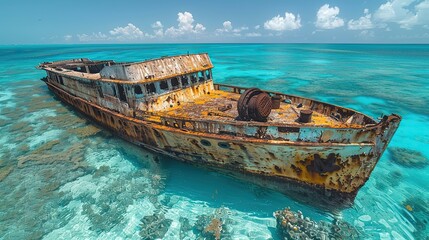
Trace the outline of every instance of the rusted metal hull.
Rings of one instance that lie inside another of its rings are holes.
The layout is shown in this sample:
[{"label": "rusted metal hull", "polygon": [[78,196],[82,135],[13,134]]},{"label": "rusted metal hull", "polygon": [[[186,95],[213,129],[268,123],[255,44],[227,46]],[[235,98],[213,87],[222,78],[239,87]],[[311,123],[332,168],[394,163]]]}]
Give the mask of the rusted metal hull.
[{"label": "rusted metal hull", "polygon": [[[204,132],[191,130],[170,124],[159,124],[119,113],[100,106],[92,101],[68,93],[61,85],[47,79],[46,83],[50,90],[62,100],[102,125],[110,129],[123,138],[140,146],[186,161],[206,166],[211,166],[260,176],[277,181],[292,182],[310,188],[314,188],[329,195],[337,193],[353,197],[368,179],[371,173],[401,121],[399,116],[393,115],[385,118],[379,123],[365,129],[327,129],[319,128],[298,130],[309,139],[317,139],[313,141],[295,141],[291,140],[296,134],[296,129],[286,129],[279,138],[264,137],[261,132],[259,138],[247,137],[245,133],[241,135],[220,134],[214,130]],[[335,138],[343,138],[347,136],[348,142],[336,141]],[[266,127],[264,135],[268,132]]]}]

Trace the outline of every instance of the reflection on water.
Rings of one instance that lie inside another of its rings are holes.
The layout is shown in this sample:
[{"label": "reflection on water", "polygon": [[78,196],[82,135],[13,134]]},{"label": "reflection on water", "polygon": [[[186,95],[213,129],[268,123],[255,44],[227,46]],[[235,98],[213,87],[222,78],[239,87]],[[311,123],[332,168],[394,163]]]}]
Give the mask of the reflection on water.
[{"label": "reflection on water", "polygon": [[[317,52],[318,45],[133,45],[0,47],[0,64],[0,173],[0,239],[58,238],[75,239],[91,238],[110,239],[115,237],[132,238],[194,239],[216,237],[218,233],[224,239],[279,239],[273,212],[288,206],[295,211],[299,210],[313,220],[330,222],[340,219],[356,229],[362,239],[423,239],[428,236],[429,204],[427,163],[429,154],[428,107],[429,97],[427,65],[422,59],[429,57],[429,46],[381,46],[379,51],[375,46],[349,45],[325,45]],[[366,184],[360,191],[351,207],[333,211],[311,205],[275,190],[215,171],[186,164],[150,152],[120,140],[55,99],[39,79],[45,74],[34,69],[39,62],[69,58],[83,57],[105,59],[115,56],[122,61],[130,61],[188,52],[209,52],[215,65],[214,76],[217,82],[250,86],[296,94],[351,107],[375,117],[392,112],[401,114],[404,119],[396,135]],[[396,56],[394,48],[413,49],[416,54]]]}]

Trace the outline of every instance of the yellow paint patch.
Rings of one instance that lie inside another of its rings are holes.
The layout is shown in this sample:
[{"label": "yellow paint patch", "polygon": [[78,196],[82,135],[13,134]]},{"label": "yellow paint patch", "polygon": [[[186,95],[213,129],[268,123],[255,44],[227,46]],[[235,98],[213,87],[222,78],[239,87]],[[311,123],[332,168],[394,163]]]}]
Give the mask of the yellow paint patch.
[{"label": "yellow paint patch", "polygon": [[412,212],[410,211],[413,211],[413,209],[410,205],[406,205],[405,207],[408,211]]}]

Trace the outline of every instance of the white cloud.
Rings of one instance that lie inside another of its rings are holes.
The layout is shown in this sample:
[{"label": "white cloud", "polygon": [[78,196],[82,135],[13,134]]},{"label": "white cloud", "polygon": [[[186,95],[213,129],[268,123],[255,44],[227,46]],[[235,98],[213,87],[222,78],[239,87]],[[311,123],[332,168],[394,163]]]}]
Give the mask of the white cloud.
[{"label": "white cloud", "polygon": [[163,28],[164,27],[162,23],[159,21],[157,21],[150,26],[153,28],[158,29],[159,28]]},{"label": "white cloud", "polygon": [[341,27],[345,24],[343,19],[338,17],[340,10],[339,8],[335,6],[331,8],[330,6],[329,8],[329,4],[325,4],[318,10],[317,15],[316,27],[320,28],[321,29],[332,29],[336,28]]},{"label": "white cloud", "polygon": [[249,37],[258,37],[262,35],[260,33],[252,32],[251,33],[247,33],[246,36]]},{"label": "white cloud", "polygon": [[144,34],[139,28],[134,25],[130,23],[129,23],[124,27],[117,27],[112,30],[109,31],[109,33],[113,36],[114,36],[119,40],[129,40],[142,38],[144,35]]},{"label": "white cloud", "polygon": [[107,35],[100,32],[96,33],[94,33],[87,35],[89,34],[77,34],[79,41],[84,42],[100,41],[104,41],[109,39],[109,37]]},{"label": "white cloud", "polygon": [[224,21],[222,25],[223,25],[223,28],[216,29],[216,35],[226,34],[225,35],[231,34],[235,36],[241,36],[241,32],[244,31],[246,31],[250,28],[246,27],[234,28],[231,22],[232,21]]},{"label": "white cloud", "polygon": [[227,31],[231,31],[233,29],[231,21],[225,21],[223,24],[223,28],[224,26],[223,30]]},{"label": "white cloud", "polygon": [[150,35],[151,38],[159,37],[163,37],[164,36],[164,32],[163,27],[164,27],[160,21],[157,21],[151,25],[152,28],[154,32],[154,35]]},{"label": "white cloud", "polygon": [[205,31],[206,28],[201,24],[199,23],[197,24],[196,25],[194,31],[194,32],[198,33],[204,31]]},{"label": "white cloud", "polygon": [[300,24],[301,19],[299,15],[299,13],[296,17],[295,15],[291,13],[285,12],[285,16],[283,17],[279,15],[276,16],[269,20],[264,23],[264,28],[268,30],[280,31],[291,30],[295,30],[300,28],[301,26],[301,22]]},{"label": "white cloud", "polygon": [[257,25],[253,28],[257,30],[260,28],[260,25]]},{"label": "white cloud", "polygon": [[168,28],[165,32],[165,35],[173,37],[176,37],[191,33],[198,33],[202,32],[206,29],[202,24],[198,23],[194,26],[193,22],[194,22],[193,16],[191,13],[187,12],[181,13],[183,12],[179,12],[177,21],[179,21],[177,29],[176,27],[172,27]]},{"label": "white cloud", "polygon": [[72,40],[73,36],[71,35],[65,35],[64,38],[65,41],[69,41]]},{"label": "white cloud", "polygon": [[382,22],[386,22],[397,23],[401,28],[410,29],[414,26],[419,25],[428,26],[429,22],[429,0],[424,0],[414,5],[414,11],[412,11],[412,6],[417,0],[389,0],[378,8],[374,15],[376,19]]},{"label": "white cloud", "polygon": [[353,19],[348,22],[348,29],[353,30],[363,30],[372,29],[374,26],[371,20],[371,14],[370,14],[368,9],[365,9],[364,12],[364,16],[363,16],[356,20],[353,20]]}]

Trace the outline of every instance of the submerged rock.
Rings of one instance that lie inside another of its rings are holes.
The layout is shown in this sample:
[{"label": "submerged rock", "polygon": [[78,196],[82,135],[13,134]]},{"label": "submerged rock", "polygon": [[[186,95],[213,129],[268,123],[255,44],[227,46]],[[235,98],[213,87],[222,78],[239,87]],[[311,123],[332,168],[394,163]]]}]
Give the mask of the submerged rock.
[{"label": "submerged rock", "polygon": [[279,210],[274,213],[277,223],[277,228],[281,235],[283,239],[309,240],[312,239],[322,240],[327,239],[358,239],[359,235],[358,231],[346,222],[337,219],[330,223],[323,221],[316,222],[307,217],[304,217],[301,211],[294,212],[289,209],[291,208],[286,208],[283,210]]},{"label": "submerged rock", "polygon": [[426,167],[429,163],[428,159],[424,156],[421,152],[405,148],[393,147],[389,147],[389,152],[392,156],[391,160],[397,164],[398,164],[405,167],[410,167],[421,168]]},{"label": "submerged rock", "polygon": [[143,217],[141,221],[142,222],[140,225],[142,229],[141,230],[139,234],[142,238],[143,239],[162,239],[167,232],[172,222],[172,220],[170,219],[166,219],[163,214],[158,213],[154,213],[153,215]]}]

